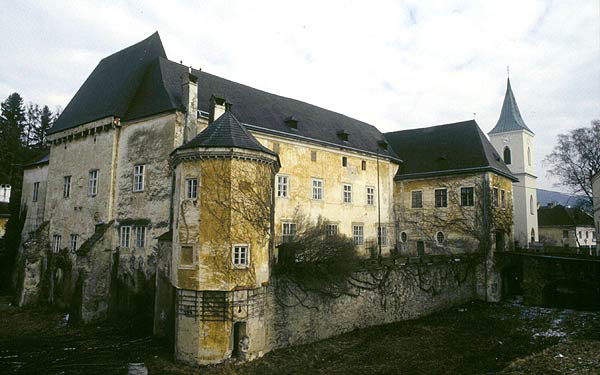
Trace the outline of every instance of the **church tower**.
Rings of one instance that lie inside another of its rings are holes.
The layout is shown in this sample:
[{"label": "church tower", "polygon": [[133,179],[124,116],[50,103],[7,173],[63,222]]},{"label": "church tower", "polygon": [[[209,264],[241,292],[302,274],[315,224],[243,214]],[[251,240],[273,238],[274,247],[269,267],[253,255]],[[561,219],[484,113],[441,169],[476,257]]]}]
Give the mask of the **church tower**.
[{"label": "church tower", "polygon": [[513,174],[520,180],[513,184],[514,236],[520,246],[526,247],[533,242],[538,242],[537,196],[534,157],[534,133],[525,123],[521,115],[511,88],[510,79],[508,79],[506,93],[498,122],[488,134],[491,142],[497,151],[503,158],[505,163]]}]

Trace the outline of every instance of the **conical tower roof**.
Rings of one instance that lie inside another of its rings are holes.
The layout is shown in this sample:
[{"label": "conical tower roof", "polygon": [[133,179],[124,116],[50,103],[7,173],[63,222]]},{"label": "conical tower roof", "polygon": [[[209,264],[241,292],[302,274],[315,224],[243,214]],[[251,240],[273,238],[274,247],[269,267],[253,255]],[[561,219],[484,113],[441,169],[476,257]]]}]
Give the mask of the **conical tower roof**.
[{"label": "conical tower roof", "polygon": [[274,156],[278,155],[262,145],[246,130],[228,109],[226,112],[190,141],[179,147],[179,149],[186,149],[198,147],[232,147],[263,152]]},{"label": "conical tower roof", "polygon": [[499,120],[495,126],[488,134],[495,134],[518,130],[526,130],[533,134],[533,131],[527,127],[521,115],[513,93],[511,88],[510,79],[507,79],[507,88],[501,112]]}]

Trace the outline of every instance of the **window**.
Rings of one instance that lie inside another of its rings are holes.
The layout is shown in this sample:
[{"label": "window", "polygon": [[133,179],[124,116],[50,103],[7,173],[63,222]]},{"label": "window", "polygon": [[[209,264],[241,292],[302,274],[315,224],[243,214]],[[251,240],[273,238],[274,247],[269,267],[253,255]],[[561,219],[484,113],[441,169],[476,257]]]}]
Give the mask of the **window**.
[{"label": "window", "polygon": [[436,238],[438,245],[442,245],[445,239],[445,237],[444,233],[440,231],[441,232],[437,232],[436,237]]},{"label": "window", "polygon": [[326,235],[329,236],[336,236],[338,233],[338,224],[328,224],[327,226],[327,230]]},{"label": "window", "polygon": [[97,194],[98,176],[99,172],[96,168],[96,170],[92,170],[89,172],[88,187],[88,195],[91,196],[96,196]]},{"label": "window", "polygon": [[64,198],[68,198],[70,197],[71,183],[71,176],[64,176],[63,191],[63,196]]},{"label": "window", "polygon": [[567,230],[563,230],[563,239],[568,239],[569,237],[569,231]]},{"label": "window", "polygon": [[233,265],[236,267],[247,267],[249,264],[249,246],[247,245],[234,245],[233,248]]},{"label": "window", "polygon": [[435,189],[435,207],[447,207],[447,189]]},{"label": "window", "polygon": [[277,196],[287,198],[289,193],[289,177],[284,175],[278,175],[277,178]]},{"label": "window", "polygon": [[187,179],[186,180],[186,195],[187,199],[195,199],[197,198],[197,194],[198,180],[195,178],[189,178]]},{"label": "window", "polygon": [[589,237],[589,231],[584,232],[586,233],[586,236],[585,236],[587,240]]},{"label": "window", "polygon": [[293,241],[296,234],[297,227],[296,223],[286,222],[288,223],[282,223],[282,236],[283,242],[289,242]]},{"label": "window", "polygon": [[347,167],[347,157],[342,157],[342,165],[343,167]]},{"label": "window", "polygon": [[58,253],[60,252],[61,244],[61,235],[59,235],[55,234],[54,236],[53,234],[53,248],[52,246],[53,253]]},{"label": "window", "polygon": [[507,147],[505,147],[504,150],[504,161],[506,165],[510,165],[511,163],[511,152],[509,148]]},{"label": "window", "polygon": [[411,207],[414,208],[422,208],[422,191],[412,191],[411,196]]},{"label": "window", "polygon": [[580,240],[582,237],[582,231],[579,231],[578,233]]},{"label": "window", "polygon": [[474,188],[472,187],[465,187],[461,188],[461,206],[474,206]]},{"label": "window", "polygon": [[534,202],[533,197],[534,196],[530,195],[530,214],[533,215],[534,215]]},{"label": "window", "polygon": [[366,190],[367,205],[374,205],[374,187],[367,187]]},{"label": "window", "polygon": [[353,225],[353,241],[355,245],[363,245],[364,241],[364,230],[363,225]]},{"label": "window", "polygon": [[129,226],[121,226],[120,231],[120,246],[124,248],[129,248],[130,246],[130,237],[131,227]]},{"label": "window", "polygon": [[77,245],[78,235],[76,234],[71,234],[70,237],[70,249],[73,253],[74,252],[77,250]]},{"label": "window", "polygon": [[39,182],[35,182],[33,185],[33,193],[32,200],[33,202],[37,202],[38,198],[39,191],[39,187],[40,183]]},{"label": "window", "polygon": [[366,169],[367,163],[364,159],[361,164],[361,168],[364,172]]},{"label": "window", "polygon": [[408,238],[407,233],[403,231],[400,236],[400,238],[401,242],[406,243]]},{"label": "window", "polygon": [[344,184],[343,187],[343,202],[346,203],[352,203],[352,185],[346,184]]},{"label": "window", "polygon": [[378,245],[385,246],[387,245],[387,227],[383,227],[379,226],[378,229]]},{"label": "window", "polygon": [[193,246],[185,245],[181,246],[180,257],[180,265],[193,265],[194,263],[194,257]]},{"label": "window", "polygon": [[501,207],[504,208],[506,207],[505,196],[505,191],[503,190],[501,190]]},{"label": "window", "polygon": [[316,162],[317,160],[317,151],[311,151],[311,161]]},{"label": "window", "polygon": [[317,200],[322,200],[323,198],[323,181],[320,179],[312,179],[312,199]]},{"label": "window", "polygon": [[145,247],[146,233],[146,227],[140,226],[136,227],[135,226],[136,246],[138,248],[143,248]]},{"label": "window", "polygon": [[133,191],[136,192],[140,192],[144,190],[144,165],[135,165],[134,167],[133,182]]},{"label": "window", "polygon": [[499,205],[499,192],[498,188],[493,188],[493,205],[494,207],[498,207]]},{"label": "window", "polygon": [[535,242],[535,231],[533,227],[531,230],[531,242]]},{"label": "window", "polygon": [[528,147],[527,154],[528,161],[528,165],[531,166],[532,164],[531,156],[531,152],[530,147]]}]

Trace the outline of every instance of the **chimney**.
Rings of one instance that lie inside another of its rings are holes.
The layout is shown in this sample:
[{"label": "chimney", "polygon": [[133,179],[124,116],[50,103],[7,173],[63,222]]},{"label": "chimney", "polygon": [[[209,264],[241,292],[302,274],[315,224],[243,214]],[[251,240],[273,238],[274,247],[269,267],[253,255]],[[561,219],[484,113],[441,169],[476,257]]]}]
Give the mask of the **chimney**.
[{"label": "chimney", "polygon": [[210,99],[210,103],[209,124],[210,124],[217,119],[226,111],[226,107],[227,103],[225,99],[212,94]]},{"label": "chimney", "polygon": [[182,101],[185,111],[184,138],[183,144],[195,137],[197,133],[197,115],[198,111],[197,107],[198,105],[197,92],[198,88],[197,81],[197,77],[191,73],[191,67],[188,72],[184,74],[182,85]]}]

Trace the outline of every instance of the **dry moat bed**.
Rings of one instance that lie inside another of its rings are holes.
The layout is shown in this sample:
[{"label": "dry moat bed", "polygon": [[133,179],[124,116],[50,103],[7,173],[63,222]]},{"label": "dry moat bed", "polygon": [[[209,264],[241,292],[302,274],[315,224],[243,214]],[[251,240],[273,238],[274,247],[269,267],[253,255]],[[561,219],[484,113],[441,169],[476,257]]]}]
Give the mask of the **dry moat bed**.
[{"label": "dry moat bed", "polygon": [[600,313],[530,307],[524,307],[517,303],[489,304],[474,302],[420,319],[359,330],[316,343],[274,351],[253,362],[242,364],[229,363],[224,365],[199,368],[173,364],[171,351],[162,343],[136,328],[110,325],[62,326],[63,314],[36,309],[22,309],[10,308],[0,310],[0,373],[15,374],[125,374],[128,362],[144,362],[152,374],[411,374],[600,374]]}]

